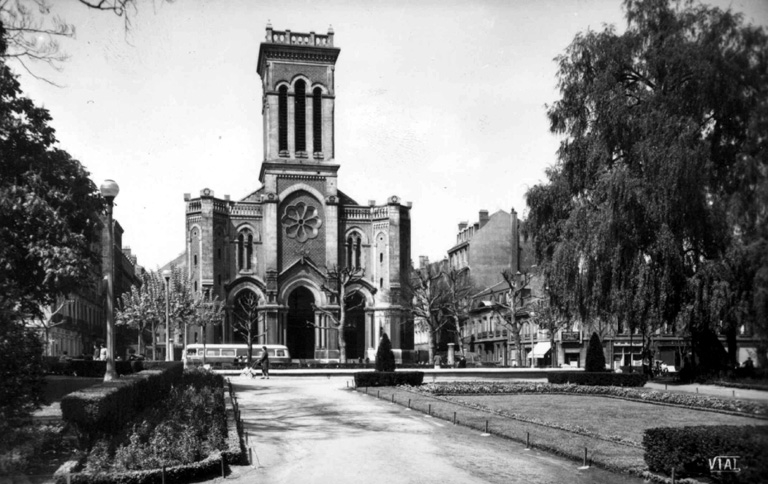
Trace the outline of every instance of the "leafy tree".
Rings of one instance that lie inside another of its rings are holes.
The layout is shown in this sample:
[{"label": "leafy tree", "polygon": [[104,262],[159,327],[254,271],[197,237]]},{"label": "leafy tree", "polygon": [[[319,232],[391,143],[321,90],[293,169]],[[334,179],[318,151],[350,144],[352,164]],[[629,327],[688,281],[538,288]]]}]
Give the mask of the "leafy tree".
[{"label": "leafy tree", "polygon": [[593,332],[588,344],[586,356],[585,369],[586,372],[598,372],[605,371],[606,360],[600,339],[597,333]]},{"label": "leafy tree", "polygon": [[121,296],[120,303],[116,316],[116,324],[129,327],[138,331],[138,353],[144,356],[144,336],[148,330],[151,336],[152,348],[152,358],[157,360],[156,348],[157,328],[165,323],[165,287],[161,276],[156,271],[149,271],[141,274],[141,284],[137,286],[132,286],[130,290]]},{"label": "leafy tree", "polygon": [[263,326],[264,319],[263,302],[255,292],[251,291],[243,291],[236,298],[234,307],[232,309],[232,322],[234,330],[240,335],[248,346],[247,359],[247,364],[250,365],[252,361],[253,343],[258,341],[267,334],[268,328],[265,328],[263,332],[259,332],[260,323]]},{"label": "leafy tree", "polygon": [[8,428],[17,425],[36,408],[42,403],[42,388],[44,383],[42,367],[42,344],[36,332],[25,326],[19,321],[11,318],[9,314],[0,314],[0,350],[3,356],[0,360],[0,413],[0,431],[4,434]]},{"label": "leafy tree", "polygon": [[[197,302],[200,296],[195,293],[192,282],[188,274],[184,269],[176,267],[172,267],[169,287],[170,315],[170,322],[172,330],[172,340],[178,331],[182,331],[184,342],[186,346],[188,329],[196,319],[197,309]],[[168,341],[167,351],[169,351],[173,360],[173,341]]]},{"label": "leafy tree", "polygon": [[[330,294],[332,302],[338,303],[338,311],[312,305],[313,310],[319,311],[328,317],[337,333],[337,339],[341,363],[346,363],[346,346],[345,331],[352,326],[348,318],[348,313],[363,306],[366,300],[362,297],[355,298],[361,294],[358,289],[353,288],[353,285],[358,284],[364,280],[365,269],[356,267],[346,267],[340,270],[336,268],[329,270],[327,278],[328,283],[323,286],[323,290]],[[355,299],[359,300],[356,304]]]},{"label": "leafy tree", "polygon": [[[216,295],[212,295],[207,291],[195,298],[192,308],[192,314],[189,322],[190,325],[200,327],[202,335],[206,335],[206,330],[209,325],[218,325],[222,323],[225,306]],[[202,364],[206,363],[205,355],[206,345],[206,338],[203,336],[203,353]],[[187,332],[185,329],[184,337],[185,349],[187,344]]]},{"label": "leafy tree", "polygon": [[382,332],[382,333],[377,350],[375,362],[375,371],[380,372],[394,372],[396,368],[395,358],[390,340],[386,333]]},{"label": "leafy tree", "polygon": [[[548,181],[528,190],[529,229],[535,236],[535,252],[544,267],[558,310],[587,319],[607,314],[650,335],[664,323],[676,324],[693,336],[719,325],[724,315],[726,325],[751,324],[764,335],[766,292],[766,256],[765,199],[768,164],[765,147],[766,97],[768,90],[768,42],[761,28],[743,25],[741,15],[704,6],[660,0],[626,0],[627,30],[619,36],[612,27],[578,34],[562,56],[557,57],[560,98],[548,110],[552,132],[562,137],[557,163],[547,171]],[[723,263],[735,270],[723,272]],[[698,358],[705,356],[693,346]]]},{"label": "leafy tree", "polygon": [[[99,215],[103,210],[104,202],[84,167],[57,146],[48,111],[35,106],[31,100],[23,96],[18,82],[4,61],[0,59],[0,259],[2,266],[0,273],[0,311],[42,318],[42,307],[55,304],[57,297],[63,297],[74,287],[82,287],[89,283],[94,265],[98,262],[97,254],[92,249],[98,241]],[[6,35],[0,22],[0,40]]]}]

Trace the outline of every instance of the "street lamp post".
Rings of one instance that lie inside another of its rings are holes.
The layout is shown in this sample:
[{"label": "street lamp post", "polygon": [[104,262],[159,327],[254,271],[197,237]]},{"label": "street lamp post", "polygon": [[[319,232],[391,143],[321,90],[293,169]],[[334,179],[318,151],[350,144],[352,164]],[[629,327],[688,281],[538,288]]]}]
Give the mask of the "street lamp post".
[{"label": "street lamp post", "polygon": [[166,322],[165,326],[166,334],[166,361],[173,361],[173,353],[171,337],[170,324],[170,299],[169,301],[170,291],[169,289],[171,276],[172,275],[171,271],[167,269],[163,271],[163,277],[165,281],[166,297]]},{"label": "street lamp post", "polygon": [[104,381],[109,381],[119,378],[115,369],[114,357],[115,341],[114,334],[115,330],[114,315],[114,296],[113,292],[114,276],[114,241],[113,218],[113,203],[115,198],[119,192],[119,187],[115,181],[111,180],[105,180],[100,187],[101,194],[107,202],[107,216],[108,248],[106,272],[107,272],[107,299],[106,303],[107,311],[107,332],[106,336],[107,342],[107,350],[106,369],[104,377]]}]

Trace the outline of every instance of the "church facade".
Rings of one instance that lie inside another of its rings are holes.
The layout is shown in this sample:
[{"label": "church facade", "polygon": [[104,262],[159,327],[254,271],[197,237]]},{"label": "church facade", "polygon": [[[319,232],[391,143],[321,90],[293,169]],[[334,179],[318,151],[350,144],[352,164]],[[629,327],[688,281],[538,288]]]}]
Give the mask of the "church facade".
[{"label": "church facade", "polygon": [[[254,323],[255,344],[286,344],[294,359],[332,361],[339,359],[338,327],[333,320],[345,303],[347,323],[343,329],[347,360],[373,359],[382,330],[388,334],[398,359],[410,359],[413,352],[413,325],[402,305],[401,278],[407,276],[410,266],[410,203],[404,204],[394,195],[383,204],[360,204],[338,189],[339,164],[335,160],[335,65],[341,50],[333,46],[333,30],[326,35],[274,30],[268,25],[265,40],[260,46],[257,67],[263,90],[263,122],[264,156],[259,175],[261,187],[238,201],[217,197],[210,188],[201,189],[199,197],[186,196],[186,242],[185,263],[195,291],[216,295],[227,307],[224,323],[188,334],[189,342],[243,342],[243,335],[237,324],[242,301],[257,302],[258,317]],[[363,275],[346,285],[347,301],[341,301],[337,290],[345,271]]]}]

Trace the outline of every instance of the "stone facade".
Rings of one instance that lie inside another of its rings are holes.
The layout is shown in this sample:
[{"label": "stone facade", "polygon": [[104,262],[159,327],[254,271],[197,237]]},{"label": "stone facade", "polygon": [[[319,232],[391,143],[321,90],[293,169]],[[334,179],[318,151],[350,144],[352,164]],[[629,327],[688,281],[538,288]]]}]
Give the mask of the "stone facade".
[{"label": "stone facade", "polygon": [[241,340],[232,323],[238,298],[249,292],[257,296],[263,317],[259,323],[260,343],[288,345],[294,359],[335,360],[339,358],[337,333],[327,313],[339,314],[339,302],[331,290],[337,272],[349,268],[364,268],[364,277],[347,289],[356,292],[355,310],[348,315],[354,322],[345,335],[348,359],[373,358],[382,330],[389,335],[398,358],[407,360],[413,348],[413,330],[406,312],[401,308],[400,276],[407,274],[410,263],[410,203],[404,206],[395,195],[379,206],[374,201],[362,206],[338,189],[338,165],[335,159],[334,121],[336,92],[334,84],[335,64],[341,50],[333,46],[333,32],[323,35],[276,31],[268,25],[266,41],[261,44],[256,68],[262,80],[264,156],[259,176],[260,188],[238,201],[216,197],[212,190],[204,188],[196,199],[185,194],[187,241],[185,263],[195,290],[212,292],[227,304],[227,318],[223,325],[209,328],[207,334],[191,334],[189,341],[234,342]]}]

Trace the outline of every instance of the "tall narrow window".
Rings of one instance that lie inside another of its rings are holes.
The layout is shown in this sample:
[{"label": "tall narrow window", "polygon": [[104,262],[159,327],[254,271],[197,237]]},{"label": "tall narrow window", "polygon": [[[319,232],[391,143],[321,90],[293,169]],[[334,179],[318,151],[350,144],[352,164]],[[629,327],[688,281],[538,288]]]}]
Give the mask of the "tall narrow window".
[{"label": "tall narrow window", "polygon": [[288,153],[288,110],[287,106],[288,98],[288,90],[287,86],[282,86],[279,88],[278,101],[278,133],[279,151]]},{"label": "tall narrow window", "polygon": [[351,236],[347,240],[347,248],[346,267],[350,269],[353,265],[353,250],[354,240]]},{"label": "tall narrow window", "polygon": [[322,90],[318,87],[313,90],[313,151],[318,154],[322,152]]},{"label": "tall narrow window", "polygon": [[238,270],[242,270],[244,267],[244,262],[243,258],[244,252],[244,235],[241,233],[238,237],[237,255],[238,265]]},{"label": "tall narrow window", "polygon": [[362,267],[361,260],[361,238],[357,237],[355,244],[354,250],[355,266],[356,268],[360,268]]},{"label": "tall narrow window", "polygon": [[294,95],[295,99],[294,121],[295,133],[295,152],[306,152],[306,89],[304,81],[300,80],[296,82]]},{"label": "tall narrow window", "polygon": [[253,235],[249,234],[247,238],[246,257],[246,269],[250,270],[252,267],[253,244]]}]

